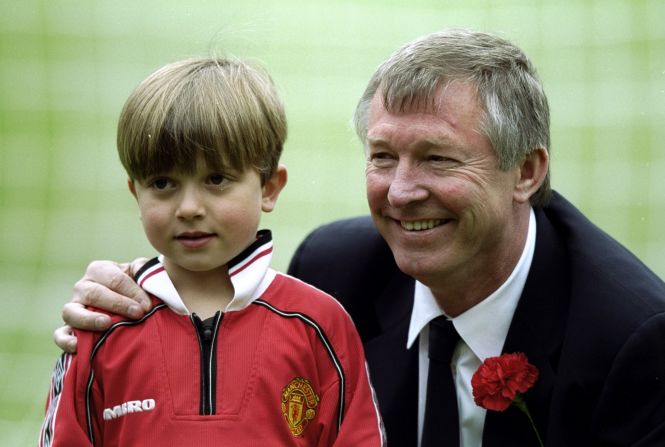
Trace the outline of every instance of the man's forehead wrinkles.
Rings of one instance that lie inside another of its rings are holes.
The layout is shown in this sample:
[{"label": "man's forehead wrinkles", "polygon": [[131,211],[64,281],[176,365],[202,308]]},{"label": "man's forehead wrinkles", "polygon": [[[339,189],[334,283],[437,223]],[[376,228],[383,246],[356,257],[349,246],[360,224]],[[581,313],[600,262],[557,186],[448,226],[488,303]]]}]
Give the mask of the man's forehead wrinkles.
[{"label": "man's forehead wrinkles", "polygon": [[446,120],[429,120],[426,122],[410,119],[403,119],[401,120],[385,120],[379,121],[370,126],[367,136],[367,141],[386,141],[405,138],[413,140],[419,140],[435,142],[439,141],[446,142],[451,140],[449,133],[453,127]]}]

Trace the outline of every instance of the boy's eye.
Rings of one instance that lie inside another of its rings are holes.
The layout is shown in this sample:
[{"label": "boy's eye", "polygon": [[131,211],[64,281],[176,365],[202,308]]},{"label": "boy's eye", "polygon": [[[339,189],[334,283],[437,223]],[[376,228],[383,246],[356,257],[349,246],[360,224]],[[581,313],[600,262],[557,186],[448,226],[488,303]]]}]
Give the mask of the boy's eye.
[{"label": "boy's eye", "polygon": [[225,180],[225,176],[224,176],[221,174],[214,174],[209,176],[209,182],[214,185],[221,185]]},{"label": "boy's eye", "polygon": [[152,181],[150,186],[158,190],[164,190],[170,187],[172,184],[171,180],[167,178],[158,178]]}]

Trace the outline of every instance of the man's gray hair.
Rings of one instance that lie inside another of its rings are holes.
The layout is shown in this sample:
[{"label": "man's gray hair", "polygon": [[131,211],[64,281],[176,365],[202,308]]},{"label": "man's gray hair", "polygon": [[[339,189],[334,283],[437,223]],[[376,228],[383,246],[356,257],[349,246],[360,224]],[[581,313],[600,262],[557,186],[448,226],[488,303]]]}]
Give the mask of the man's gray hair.
[{"label": "man's gray hair", "polygon": [[[449,30],[428,35],[410,42],[391,55],[375,72],[357,106],[354,117],[356,131],[362,142],[366,144],[370,104],[376,93],[380,92],[386,109],[393,112],[400,112],[424,105],[431,106],[439,89],[453,81],[466,81],[475,85],[480,106],[483,110],[482,129],[494,148],[500,169],[508,170],[520,163],[526,155],[539,148],[550,149],[549,112],[547,98],[535,69],[523,51],[503,38],[491,34],[466,30]],[[530,199],[533,205],[545,205],[551,194],[549,170],[542,186]]]}]

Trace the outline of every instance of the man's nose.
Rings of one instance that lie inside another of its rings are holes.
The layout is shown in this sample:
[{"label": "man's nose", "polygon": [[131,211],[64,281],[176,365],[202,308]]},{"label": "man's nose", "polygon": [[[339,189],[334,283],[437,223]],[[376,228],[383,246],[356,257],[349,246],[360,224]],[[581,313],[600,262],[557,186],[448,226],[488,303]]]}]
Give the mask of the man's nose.
[{"label": "man's nose", "polygon": [[202,217],[205,213],[205,208],[203,198],[201,193],[196,187],[186,186],[183,188],[176,212],[176,217],[183,219],[193,219],[198,217]]},{"label": "man's nose", "polygon": [[388,200],[391,206],[396,207],[402,207],[414,202],[423,201],[427,198],[429,194],[424,182],[424,177],[415,166],[403,163],[399,163],[395,169],[394,174],[388,189]]}]

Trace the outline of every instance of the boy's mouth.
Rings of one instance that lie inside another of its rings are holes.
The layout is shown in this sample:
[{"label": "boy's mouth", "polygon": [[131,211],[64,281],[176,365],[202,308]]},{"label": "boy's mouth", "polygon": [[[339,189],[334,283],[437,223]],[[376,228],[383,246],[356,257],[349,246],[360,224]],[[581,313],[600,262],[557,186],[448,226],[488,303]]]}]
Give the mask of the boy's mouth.
[{"label": "boy's mouth", "polygon": [[214,236],[214,233],[210,233],[204,232],[197,231],[193,232],[183,232],[176,235],[176,239],[196,239],[206,237]]},{"label": "boy's mouth", "polygon": [[175,238],[177,240],[184,246],[187,248],[199,248],[205,246],[209,242],[217,236],[213,233],[201,232],[197,231],[195,232],[185,232],[177,234]]}]

